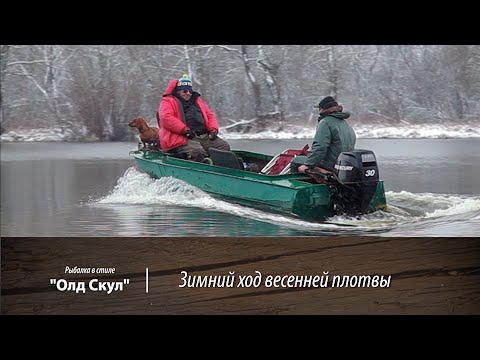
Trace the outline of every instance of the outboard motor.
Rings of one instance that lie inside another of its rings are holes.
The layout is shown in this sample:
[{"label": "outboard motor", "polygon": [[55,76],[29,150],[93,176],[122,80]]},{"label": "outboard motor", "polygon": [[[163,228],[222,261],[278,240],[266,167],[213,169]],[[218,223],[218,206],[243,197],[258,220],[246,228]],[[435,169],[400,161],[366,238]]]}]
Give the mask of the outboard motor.
[{"label": "outboard motor", "polygon": [[379,172],[375,155],[373,151],[361,149],[354,149],[353,151],[347,152],[343,152],[338,156],[334,171],[339,185],[331,187],[332,191],[332,201],[334,204],[334,209],[339,215],[344,214],[354,216],[367,213],[370,210],[369,205],[376,191],[379,180]]}]

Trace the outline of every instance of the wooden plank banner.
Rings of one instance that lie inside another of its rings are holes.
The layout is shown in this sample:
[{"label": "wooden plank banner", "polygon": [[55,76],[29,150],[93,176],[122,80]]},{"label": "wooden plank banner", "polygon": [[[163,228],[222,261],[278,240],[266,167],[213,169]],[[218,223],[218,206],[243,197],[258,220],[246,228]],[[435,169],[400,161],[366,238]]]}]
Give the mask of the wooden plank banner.
[{"label": "wooden plank banner", "polygon": [[66,315],[89,314],[191,315],[204,314],[238,315],[387,314],[480,314],[480,238],[354,237],[203,237],[67,238],[49,237],[1,238],[1,314],[35,314]]}]

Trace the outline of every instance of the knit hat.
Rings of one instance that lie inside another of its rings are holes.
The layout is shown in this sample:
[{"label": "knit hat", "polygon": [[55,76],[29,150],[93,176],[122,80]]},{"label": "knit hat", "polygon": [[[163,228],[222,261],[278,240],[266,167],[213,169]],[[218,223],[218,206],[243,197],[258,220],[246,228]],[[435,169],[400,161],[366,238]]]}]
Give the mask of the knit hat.
[{"label": "knit hat", "polygon": [[334,106],[337,106],[338,104],[333,97],[329,96],[328,96],[324,98],[319,102],[318,106],[314,106],[317,108],[323,109],[327,109]]},{"label": "knit hat", "polygon": [[192,82],[190,78],[189,79],[188,74],[183,74],[182,78],[179,79],[176,88],[176,90],[191,90],[192,92]]}]

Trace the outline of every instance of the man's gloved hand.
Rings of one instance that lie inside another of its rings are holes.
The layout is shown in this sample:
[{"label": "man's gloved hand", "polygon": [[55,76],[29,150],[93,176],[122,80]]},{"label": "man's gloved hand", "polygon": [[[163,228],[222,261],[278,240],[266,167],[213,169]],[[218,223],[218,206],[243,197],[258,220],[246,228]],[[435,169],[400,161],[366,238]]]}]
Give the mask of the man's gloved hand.
[{"label": "man's gloved hand", "polygon": [[302,165],[298,167],[297,171],[300,173],[306,173],[307,171],[308,169],[309,171],[309,166],[305,165]]},{"label": "man's gloved hand", "polygon": [[185,135],[187,139],[191,139],[195,138],[195,132],[189,128],[187,127],[185,131],[184,130],[184,135]]},{"label": "man's gloved hand", "polygon": [[218,131],[214,130],[208,132],[208,136],[210,140],[215,140],[218,136]]}]

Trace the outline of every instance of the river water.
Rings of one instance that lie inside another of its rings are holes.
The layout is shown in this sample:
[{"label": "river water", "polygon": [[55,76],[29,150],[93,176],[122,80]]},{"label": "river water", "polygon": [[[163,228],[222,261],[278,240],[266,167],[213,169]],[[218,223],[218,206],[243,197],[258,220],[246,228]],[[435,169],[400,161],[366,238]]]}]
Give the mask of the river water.
[{"label": "river water", "polygon": [[[88,236],[303,236],[336,235],[425,236],[477,236],[480,232],[480,139],[468,139],[358,139],[357,148],[370,149],[376,153],[381,178],[384,182],[388,206],[388,212],[378,212],[355,219],[336,217],[330,219],[330,224],[313,223],[260,211],[215,199],[202,191],[182,182],[170,178],[154,180],[137,170],[129,151],[137,147],[137,143],[1,143],[1,236]],[[230,140],[231,148],[262,152],[273,155],[289,148],[301,148],[312,141],[299,140]]]}]

